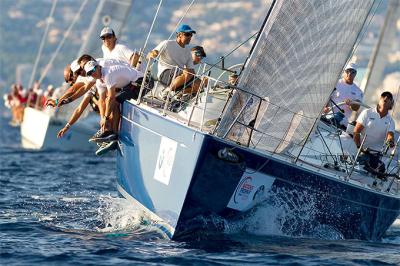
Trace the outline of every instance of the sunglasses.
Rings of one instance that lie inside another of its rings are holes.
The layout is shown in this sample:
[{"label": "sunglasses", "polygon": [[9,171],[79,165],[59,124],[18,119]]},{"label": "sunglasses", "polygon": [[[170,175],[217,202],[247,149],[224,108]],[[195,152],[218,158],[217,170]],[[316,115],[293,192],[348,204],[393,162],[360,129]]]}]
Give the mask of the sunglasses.
[{"label": "sunglasses", "polygon": [[195,52],[195,54],[194,52],[195,56],[203,58],[204,57],[201,52]]},{"label": "sunglasses", "polygon": [[347,74],[355,74],[358,72],[355,70],[349,69],[345,71]]},{"label": "sunglasses", "polygon": [[111,34],[107,34],[109,35],[105,35],[100,38],[104,41],[106,39],[111,38],[114,36]]},{"label": "sunglasses", "polygon": [[96,70],[97,66],[94,67],[94,68],[86,73],[87,76],[91,76]]},{"label": "sunglasses", "polygon": [[192,37],[193,35],[193,33],[187,32],[183,33],[183,35],[187,37]]}]

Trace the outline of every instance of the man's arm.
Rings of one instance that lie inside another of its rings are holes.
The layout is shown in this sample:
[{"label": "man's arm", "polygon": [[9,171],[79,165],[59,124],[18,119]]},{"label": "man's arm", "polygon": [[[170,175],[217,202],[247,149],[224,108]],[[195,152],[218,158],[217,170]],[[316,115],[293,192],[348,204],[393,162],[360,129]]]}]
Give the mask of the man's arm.
[{"label": "man's arm", "polygon": [[95,83],[95,81],[90,81],[92,82],[86,83],[88,84],[82,83],[84,85],[81,85],[75,88],[74,89],[72,92],[67,95],[65,93],[59,100],[59,106],[72,102],[77,99],[84,95]]},{"label": "man's arm", "polygon": [[167,43],[167,41],[163,41],[155,47],[152,51],[148,53],[147,58],[147,59],[156,58],[158,56],[159,56],[160,51],[163,51],[164,50]]},{"label": "man's arm", "polygon": [[80,104],[75,110],[68,122],[58,133],[57,136],[59,138],[63,136],[68,130],[79,118],[89,103],[91,97],[84,97],[84,98]]},{"label": "man's arm", "polygon": [[394,133],[390,131],[387,134],[386,139],[386,143],[388,143],[391,149],[392,148],[395,146],[394,137]]},{"label": "man's arm", "polygon": [[354,136],[353,138],[355,143],[358,149],[361,145],[361,136],[360,138],[361,133],[364,128],[364,127],[361,123],[357,122],[355,127],[354,130],[353,135],[354,133],[353,137]]},{"label": "man's arm", "polygon": [[159,52],[158,50],[152,50],[152,51],[148,53],[147,57],[148,59],[155,58],[158,56]]},{"label": "man's arm", "polygon": [[135,52],[131,55],[130,60],[130,65],[134,68],[136,68],[137,65],[140,57],[139,53]]}]

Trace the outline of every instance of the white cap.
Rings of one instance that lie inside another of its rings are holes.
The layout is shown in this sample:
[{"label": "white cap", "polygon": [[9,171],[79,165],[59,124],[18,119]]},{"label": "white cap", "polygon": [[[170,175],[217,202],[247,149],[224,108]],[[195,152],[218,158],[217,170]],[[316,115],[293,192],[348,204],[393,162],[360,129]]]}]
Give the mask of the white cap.
[{"label": "white cap", "polygon": [[92,60],[93,61],[89,61],[85,64],[84,69],[86,73],[87,73],[94,69],[98,64],[97,62]]},{"label": "white cap", "polygon": [[78,70],[80,69],[80,65],[78,64],[78,60],[75,60],[71,62],[70,67],[71,71],[74,73]]},{"label": "white cap", "polygon": [[352,69],[356,71],[357,71],[357,67],[356,64],[352,63],[349,63],[345,68],[344,70]]},{"label": "white cap", "polygon": [[115,35],[114,30],[109,27],[104,27],[101,32],[100,37],[100,38],[106,35]]}]

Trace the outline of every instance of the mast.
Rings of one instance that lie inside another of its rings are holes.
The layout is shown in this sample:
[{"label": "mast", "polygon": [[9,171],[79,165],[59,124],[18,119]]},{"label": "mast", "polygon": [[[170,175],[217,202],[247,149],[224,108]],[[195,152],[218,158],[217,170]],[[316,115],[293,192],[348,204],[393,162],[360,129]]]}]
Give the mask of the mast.
[{"label": "mast", "polygon": [[360,87],[364,92],[364,101],[369,105],[373,104],[376,101],[375,96],[376,91],[381,85],[383,81],[383,76],[386,63],[388,59],[388,55],[390,51],[395,38],[395,34],[396,24],[397,20],[400,19],[400,2],[397,0],[389,0],[386,14],[385,19],[380,32],[378,41],[374,48],[374,49],[369,61],[366,73],[363,79]]}]

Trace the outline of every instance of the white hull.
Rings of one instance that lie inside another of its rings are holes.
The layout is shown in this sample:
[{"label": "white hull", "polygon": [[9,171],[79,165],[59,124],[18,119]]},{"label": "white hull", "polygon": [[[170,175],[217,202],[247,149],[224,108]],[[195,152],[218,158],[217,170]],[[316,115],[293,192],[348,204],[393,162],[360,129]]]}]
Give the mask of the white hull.
[{"label": "white hull", "polygon": [[53,116],[45,112],[27,107],[24,113],[24,119],[21,125],[21,135],[22,147],[28,149],[33,149],[37,150],[44,149],[71,150],[75,150],[79,151],[86,150],[94,150],[95,145],[88,142],[88,139],[96,132],[96,125],[90,122],[85,119],[73,125],[67,133],[62,138],[58,139],[57,136],[58,131],[64,126],[65,122],[58,120]]}]

